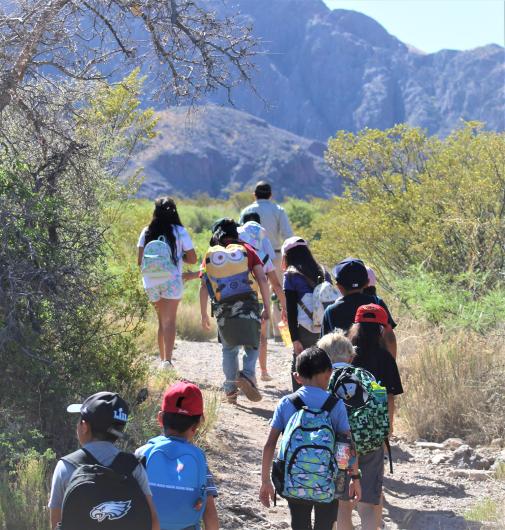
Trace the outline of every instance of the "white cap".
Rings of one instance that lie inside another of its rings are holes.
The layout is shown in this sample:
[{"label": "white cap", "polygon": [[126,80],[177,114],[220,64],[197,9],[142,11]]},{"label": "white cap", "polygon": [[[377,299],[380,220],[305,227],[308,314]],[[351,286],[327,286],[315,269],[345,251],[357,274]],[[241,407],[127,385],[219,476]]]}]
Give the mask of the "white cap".
[{"label": "white cap", "polygon": [[300,237],[296,236],[292,236],[284,241],[281,248],[281,252],[283,256],[285,255],[287,251],[291,249],[299,246],[303,246],[308,247],[308,245],[307,241]]}]

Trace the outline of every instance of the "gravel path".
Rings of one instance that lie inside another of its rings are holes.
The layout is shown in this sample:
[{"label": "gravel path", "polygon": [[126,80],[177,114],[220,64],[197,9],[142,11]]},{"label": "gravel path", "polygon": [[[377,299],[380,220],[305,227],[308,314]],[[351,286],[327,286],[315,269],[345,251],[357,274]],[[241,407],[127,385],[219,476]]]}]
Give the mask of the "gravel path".
[{"label": "gravel path", "polygon": [[[288,507],[283,499],[279,499],[276,507],[265,509],[258,500],[260,477],[261,453],[269,428],[269,422],[278,399],[290,391],[290,352],[279,344],[269,344],[269,370],[274,378],[272,382],[260,384],[264,399],[258,403],[251,403],[243,396],[239,396],[238,406],[221,403],[217,425],[210,439],[211,450],[206,451],[219,489],[218,509],[222,528],[232,530],[244,529],[248,530],[290,528]],[[505,484],[483,475],[470,477],[460,472],[453,465],[433,463],[434,455],[444,452],[418,447],[397,437],[393,442],[394,475],[390,474],[386,466],[384,519],[389,530],[463,530],[485,528],[500,528],[496,525],[483,525],[466,521],[462,515],[484,497],[499,499],[505,499]],[[176,367],[180,375],[205,387],[219,388],[223,380],[220,347],[216,342],[198,343],[179,341],[174,355]],[[359,528],[359,518],[355,527]]]}]

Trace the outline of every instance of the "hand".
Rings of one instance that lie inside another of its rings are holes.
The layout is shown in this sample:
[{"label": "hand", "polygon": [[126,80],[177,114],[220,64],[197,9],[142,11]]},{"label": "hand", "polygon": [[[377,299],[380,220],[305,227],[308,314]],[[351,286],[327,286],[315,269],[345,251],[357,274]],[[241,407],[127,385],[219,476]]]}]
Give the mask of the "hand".
[{"label": "hand", "polygon": [[286,325],[287,323],[287,312],[285,308],[282,308],[281,311],[281,319]]},{"label": "hand", "polygon": [[298,356],[304,349],[304,348],[302,344],[299,340],[295,340],[297,341],[293,341],[293,348],[295,356]]},{"label": "hand", "polygon": [[182,273],[182,278],[184,282],[198,278],[199,274],[198,272],[191,271],[187,271]]},{"label": "hand", "polygon": [[201,315],[201,320],[202,328],[207,331],[211,329],[211,326],[209,317],[206,313],[205,315]]},{"label": "hand", "polygon": [[270,319],[270,311],[265,306],[261,314],[261,319],[264,321],[266,321]]},{"label": "hand", "polygon": [[271,481],[262,483],[259,494],[259,498],[262,504],[266,507],[270,507],[270,500],[274,501],[275,494],[275,490]]},{"label": "hand", "polygon": [[352,503],[357,503],[361,500],[362,492],[361,487],[361,483],[360,479],[351,479],[349,487],[349,497]]}]

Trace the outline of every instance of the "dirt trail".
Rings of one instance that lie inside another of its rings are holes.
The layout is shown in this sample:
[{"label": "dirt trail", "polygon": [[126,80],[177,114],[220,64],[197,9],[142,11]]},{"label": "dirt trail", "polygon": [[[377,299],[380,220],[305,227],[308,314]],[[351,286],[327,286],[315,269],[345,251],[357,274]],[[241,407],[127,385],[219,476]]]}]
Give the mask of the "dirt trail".
[{"label": "dirt trail", "polygon": [[[290,355],[288,349],[276,344],[269,344],[269,370],[274,378],[272,382],[260,384],[264,399],[258,403],[252,403],[240,395],[237,406],[221,403],[218,424],[211,438],[212,449],[207,452],[211,468],[215,475],[220,494],[218,505],[222,528],[233,530],[244,529],[248,530],[290,528],[287,504],[280,498],[276,506],[266,510],[258,501],[260,478],[261,453],[269,428],[269,424],[275,405],[281,396],[290,391]],[[503,483],[489,479],[478,481],[456,476],[456,468],[446,464],[432,464],[433,454],[430,450],[417,447],[397,438],[393,443],[394,474],[390,475],[386,467],[385,484],[385,502],[384,519],[388,530],[463,530],[485,528],[498,528],[465,521],[463,513],[484,497],[505,499],[505,488]],[[204,386],[218,389],[222,383],[221,359],[220,346],[216,343],[194,343],[180,341],[173,357],[179,374]],[[356,517],[356,529],[359,521]]]}]

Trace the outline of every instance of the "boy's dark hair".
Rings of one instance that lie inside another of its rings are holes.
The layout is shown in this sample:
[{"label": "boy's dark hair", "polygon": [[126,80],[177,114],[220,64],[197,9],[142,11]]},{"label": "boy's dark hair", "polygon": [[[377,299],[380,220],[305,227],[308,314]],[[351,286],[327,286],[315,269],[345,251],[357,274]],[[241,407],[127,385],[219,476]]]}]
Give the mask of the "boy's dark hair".
[{"label": "boy's dark hair", "polygon": [[252,221],[256,222],[261,225],[260,215],[256,212],[250,212],[245,214],[244,214],[242,218],[243,224],[248,223],[246,222]]},{"label": "boy's dark hair", "polygon": [[259,181],[256,185],[254,193],[256,198],[259,199],[268,199],[271,197],[272,193],[271,187],[269,183],[265,181]]},{"label": "boy's dark hair", "polygon": [[377,294],[376,286],[367,286],[362,290],[363,294],[371,295],[372,296],[376,296]]},{"label": "boy's dark hair", "polygon": [[[111,433],[94,430],[91,423],[85,419],[81,417],[79,421],[86,421],[90,427],[91,431],[92,438],[98,441],[107,441],[105,442],[115,443],[119,438],[118,436]],[[123,432],[125,425],[118,424],[114,424],[113,427],[117,432]]]},{"label": "boy's dark hair", "polygon": [[185,432],[190,428],[195,425],[199,423],[201,417],[200,415],[194,416],[190,416],[183,414],[163,412],[162,420],[164,431],[170,430],[169,429],[181,434]]},{"label": "boy's dark hair", "polygon": [[358,356],[362,356],[376,353],[377,350],[381,347],[380,342],[382,334],[382,326],[378,324],[369,322],[364,322],[360,323],[354,323],[348,331],[347,336],[351,342],[357,349]]},{"label": "boy's dark hair", "polygon": [[316,346],[311,346],[303,351],[296,359],[296,370],[299,375],[304,378],[309,379],[321,373],[324,373],[332,370],[331,360],[325,351]]}]

